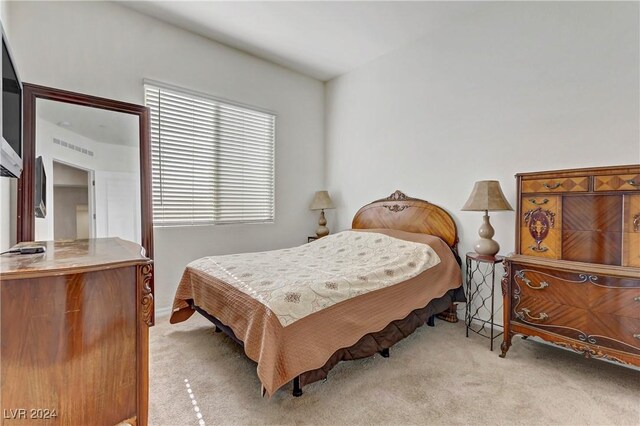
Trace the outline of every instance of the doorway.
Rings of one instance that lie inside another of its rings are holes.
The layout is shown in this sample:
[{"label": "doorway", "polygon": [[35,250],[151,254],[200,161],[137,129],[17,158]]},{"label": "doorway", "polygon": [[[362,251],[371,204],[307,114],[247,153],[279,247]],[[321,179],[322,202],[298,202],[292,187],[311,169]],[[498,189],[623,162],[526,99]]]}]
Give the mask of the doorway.
[{"label": "doorway", "polygon": [[53,238],[57,240],[71,240],[92,238],[95,233],[93,209],[92,174],[90,170],[83,169],[54,160],[53,165]]}]

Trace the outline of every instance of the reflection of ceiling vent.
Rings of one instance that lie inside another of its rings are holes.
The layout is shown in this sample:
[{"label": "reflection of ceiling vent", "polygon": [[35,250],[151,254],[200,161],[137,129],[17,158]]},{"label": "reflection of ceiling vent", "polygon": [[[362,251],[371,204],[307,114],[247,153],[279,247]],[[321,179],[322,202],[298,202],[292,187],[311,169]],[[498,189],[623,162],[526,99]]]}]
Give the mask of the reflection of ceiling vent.
[{"label": "reflection of ceiling vent", "polygon": [[94,155],[93,151],[87,149],[73,144],[57,138],[53,138],[53,143],[81,153],[90,156],[94,156]]}]

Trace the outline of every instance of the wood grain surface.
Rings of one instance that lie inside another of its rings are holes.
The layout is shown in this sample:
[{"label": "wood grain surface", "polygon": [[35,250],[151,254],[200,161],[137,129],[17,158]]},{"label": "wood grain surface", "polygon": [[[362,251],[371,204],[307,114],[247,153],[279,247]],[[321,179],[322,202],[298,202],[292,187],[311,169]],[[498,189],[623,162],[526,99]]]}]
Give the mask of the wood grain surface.
[{"label": "wood grain surface", "polygon": [[519,286],[520,292],[523,296],[528,296],[546,300],[561,304],[565,304],[579,308],[586,309],[589,307],[589,300],[588,293],[585,289],[585,283],[576,273],[562,273],[558,271],[519,265],[515,265],[514,276],[514,282]]},{"label": "wood grain surface", "polygon": [[562,239],[563,259],[584,262],[621,265],[622,251],[622,244],[623,200],[622,195],[591,195],[563,197],[563,218]]},{"label": "wood grain surface", "polygon": [[616,191],[635,190],[640,189],[640,173],[634,173],[630,174],[618,174],[598,176],[594,176],[594,191]]},{"label": "wood grain surface", "polygon": [[388,197],[375,201],[360,208],[353,218],[352,229],[373,229],[377,228],[392,229],[438,236],[454,249],[458,244],[457,228],[454,220],[443,208],[424,200],[409,197],[400,191],[396,191]]},{"label": "wood grain surface", "polygon": [[[560,258],[562,253],[561,234],[562,225],[561,202],[561,197],[556,195],[547,195],[543,196],[523,196],[521,199],[520,228],[520,253],[533,256],[556,259]],[[536,239],[537,231],[541,226],[547,226],[546,235],[540,239]],[[544,223],[540,223],[537,219],[541,214]]]},{"label": "wood grain surface", "polygon": [[[134,417],[137,424],[146,424],[148,404],[148,326],[153,323],[153,299],[149,282],[153,271],[150,260],[141,255],[142,247],[115,238],[69,242],[46,243],[48,250],[43,254],[2,256],[0,306],[2,340],[0,365],[1,371],[1,405],[4,425],[68,425],[115,424]],[[48,418],[35,418],[40,413],[48,413]],[[28,409],[23,417],[17,409]]]},{"label": "wood grain surface", "polygon": [[623,239],[623,266],[640,267],[640,194],[628,194],[624,196]]},{"label": "wood grain surface", "polygon": [[144,255],[144,251],[138,244],[117,238],[98,238],[85,240],[65,241],[27,242],[19,243],[15,247],[22,247],[41,246],[45,248],[44,253],[30,255],[6,254],[0,257],[0,275],[2,279],[35,277],[70,272],[87,272],[97,269],[103,269],[107,266],[121,266],[134,265],[149,259]]},{"label": "wood grain surface", "polygon": [[586,176],[579,176],[575,177],[565,177],[527,180],[522,182],[522,193],[540,193],[563,192],[586,192],[589,188],[589,178]]},{"label": "wood grain surface", "polygon": [[516,239],[517,254],[509,256],[504,260],[505,274],[501,283],[504,299],[504,334],[501,357],[505,357],[514,335],[537,336],[565,348],[593,357],[640,366],[640,235],[640,165],[631,165],[551,171],[517,174],[518,196]]}]

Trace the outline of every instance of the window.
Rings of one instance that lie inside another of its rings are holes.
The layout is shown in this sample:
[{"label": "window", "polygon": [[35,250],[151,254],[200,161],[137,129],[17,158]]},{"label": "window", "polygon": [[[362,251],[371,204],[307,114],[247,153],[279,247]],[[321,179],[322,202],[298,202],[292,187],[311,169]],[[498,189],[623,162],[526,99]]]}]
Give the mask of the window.
[{"label": "window", "polygon": [[274,222],[274,175],[275,115],[184,91],[153,84],[145,84],[145,102],[151,112],[151,128],[154,226]]}]

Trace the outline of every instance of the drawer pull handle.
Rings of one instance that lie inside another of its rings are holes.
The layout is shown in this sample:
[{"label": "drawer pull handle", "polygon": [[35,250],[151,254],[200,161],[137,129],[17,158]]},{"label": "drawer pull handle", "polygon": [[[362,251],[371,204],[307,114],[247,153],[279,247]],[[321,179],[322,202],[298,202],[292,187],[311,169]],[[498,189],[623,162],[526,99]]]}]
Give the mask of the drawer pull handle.
[{"label": "drawer pull handle", "polygon": [[527,308],[523,308],[522,311],[530,320],[539,321],[544,321],[550,317],[546,314],[547,313],[542,312],[536,317],[531,316],[530,314],[530,310]]},{"label": "drawer pull handle", "polygon": [[542,281],[540,282],[538,287],[532,286],[530,280],[525,280],[525,284],[530,288],[536,290],[541,290],[549,286],[549,283],[545,282],[547,281]]},{"label": "drawer pull handle", "polygon": [[640,231],[640,213],[639,213],[635,215],[633,219],[633,226],[634,232],[636,232]]},{"label": "drawer pull handle", "polygon": [[630,179],[626,181],[626,183],[632,186],[640,186],[640,183],[636,182],[635,181],[634,179]]},{"label": "drawer pull handle", "polygon": [[633,337],[640,340],[640,334],[634,334]]},{"label": "drawer pull handle", "polygon": [[525,276],[525,272],[521,270],[517,271],[516,270],[515,277],[516,277],[520,279],[530,288],[536,290],[541,290],[549,286],[549,285],[550,284],[545,281],[541,281],[538,286],[534,286],[532,285],[532,281]]},{"label": "drawer pull handle", "polygon": [[531,198],[530,200],[529,198],[529,202],[533,204],[538,206],[547,204],[550,201],[546,198],[539,202],[535,199]]},{"label": "drawer pull handle", "polygon": [[633,300],[637,302],[640,302],[640,296],[635,296]]},{"label": "drawer pull handle", "polygon": [[545,252],[549,250],[548,247],[541,247],[531,246],[529,247],[532,251],[536,252],[540,252],[541,253]]},{"label": "drawer pull handle", "polygon": [[544,183],[543,186],[548,189],[551,190],[553,190],[558,188],[562,185],[561,184],[559,181],[558,183],[552,184]]}]

